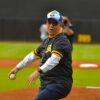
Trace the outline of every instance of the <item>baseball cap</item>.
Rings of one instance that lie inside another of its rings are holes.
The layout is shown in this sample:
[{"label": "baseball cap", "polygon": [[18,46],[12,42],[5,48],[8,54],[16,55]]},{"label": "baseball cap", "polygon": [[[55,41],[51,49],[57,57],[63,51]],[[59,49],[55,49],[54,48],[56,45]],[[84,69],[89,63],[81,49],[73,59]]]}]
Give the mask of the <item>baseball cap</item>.
[{"label": "baseball cap", "polygon": [[57,21],[58,22],[62,22],[62,17],[60,13],[58,11],[54,10],[50,12],[47,14],[47,19],[53,19]]}]

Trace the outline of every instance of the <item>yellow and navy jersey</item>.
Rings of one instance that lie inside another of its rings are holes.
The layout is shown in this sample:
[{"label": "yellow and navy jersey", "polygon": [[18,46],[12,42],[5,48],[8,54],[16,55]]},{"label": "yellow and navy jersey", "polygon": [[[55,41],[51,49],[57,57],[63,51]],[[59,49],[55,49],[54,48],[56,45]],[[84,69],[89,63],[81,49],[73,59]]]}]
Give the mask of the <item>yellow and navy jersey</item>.
[{"label": "yellow and navy jersey", "polygon": [[[66,36],[62,33],[60,34],[59,34],[56,36],[55,37],[46,39],[40,46],[36,49],[35,54],[41,57],[42,58],[41,63],[41,65],[40,66],[44,64],[49,57],[51,57],[52,54],[54,54],[61,58],[61,59],[58,65],[56,66],[51,70],[47,72],[42,75],[41,76],[41,81],[42,83],[40,84],[46,84],[44,83],[48,84],[54,82],[58,83],[61,82],[66,82],[66,83],[70,80],[72,83],[72,58],[71,56],[72,48],[70,43]],[[49,80],[50,78],[50,82]]]}]

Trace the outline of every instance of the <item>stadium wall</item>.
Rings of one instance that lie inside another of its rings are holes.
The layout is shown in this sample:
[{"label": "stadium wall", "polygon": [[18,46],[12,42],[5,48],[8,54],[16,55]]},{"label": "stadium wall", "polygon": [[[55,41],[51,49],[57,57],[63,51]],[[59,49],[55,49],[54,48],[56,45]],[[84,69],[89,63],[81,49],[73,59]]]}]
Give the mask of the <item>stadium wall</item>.
[{"label": "stadium wall", "polygon": [[48,12],[55,9],[63,13],[62,14],[70,17],[74,26],[75,30],[75,42],[88,43],[100,43],[100,38],[99,40],[100,35],[99,30],[100,32],[100,27],[99,29],[100,23],[100,11],[99,7],[100,3],[100,0],[95,0],[97,1],[91,0],[51,0],[0,0],[0,40],[4,41],[5,40],[20,41],[39,41],[40,39],[40,34],[39,29],[41,24],[45,21],[47,12]]}]

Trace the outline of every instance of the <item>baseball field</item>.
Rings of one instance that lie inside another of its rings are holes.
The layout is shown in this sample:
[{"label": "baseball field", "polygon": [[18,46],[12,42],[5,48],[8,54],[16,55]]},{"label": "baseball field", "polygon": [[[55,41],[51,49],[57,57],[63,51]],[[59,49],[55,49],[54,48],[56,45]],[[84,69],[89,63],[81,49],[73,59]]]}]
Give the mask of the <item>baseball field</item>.
[{"label": "baseball field", "polygon": [[[38,91],[39,85],[39,79],[36,84],[32,84],[30,87],[28,83],[27,84],[27,79],[31,72],[32,73],[39,65],[39,61],[41,60],[38,60],[27,67],[18,73],[16,80],[9,80],[8,75],[9,71],[24,57],[30,52],[34,50],[40,43],[26,42],[0,42],[0,100],[34,100],[34,98],[36,95]],[[74,44],[74,47],[72,55],[73,59],[73,79],[74,79],[72,91],[70,93],[68,97],[63,99],[64,100],[100,100],[100,60],[100,44]]]}]

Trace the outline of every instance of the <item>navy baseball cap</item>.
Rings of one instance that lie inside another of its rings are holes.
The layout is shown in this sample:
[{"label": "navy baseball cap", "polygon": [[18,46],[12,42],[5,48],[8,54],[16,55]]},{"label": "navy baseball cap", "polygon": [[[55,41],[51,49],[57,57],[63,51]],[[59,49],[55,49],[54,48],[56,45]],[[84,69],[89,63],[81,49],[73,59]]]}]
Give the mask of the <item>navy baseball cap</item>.
[{"label": "navy baseball cap", "polygon": [[62,22],[62,17],[60,13],[58,11],[54,10],[50,12],[47,14],[47,19],[53,19],[58,22]]}]

